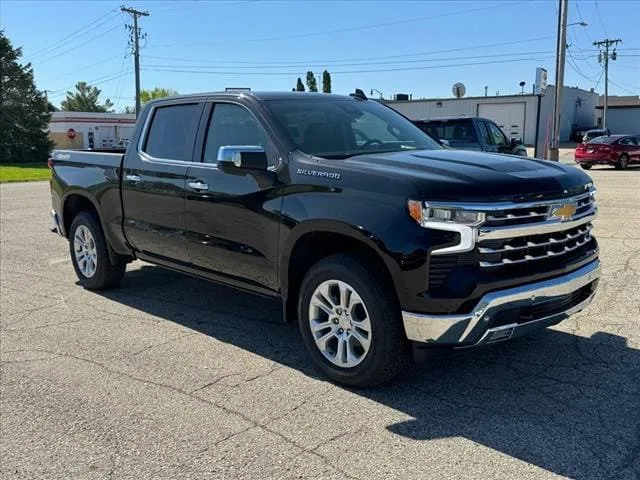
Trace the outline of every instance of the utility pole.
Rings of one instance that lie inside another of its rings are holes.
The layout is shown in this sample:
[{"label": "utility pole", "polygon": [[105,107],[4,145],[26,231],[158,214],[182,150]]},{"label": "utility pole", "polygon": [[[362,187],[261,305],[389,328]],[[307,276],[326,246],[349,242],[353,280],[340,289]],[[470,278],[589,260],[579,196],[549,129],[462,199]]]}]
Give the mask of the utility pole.
[{"label": "utility pole", "polygon": [[[603,109],[602,128],[606,130],[606,125],[608,101],[608,76],[609,58],[615,61],[617,57],[615,46],[623,41],[620,39],[605,39],[605,40],[593,42],[593,45],[600,48],[599,63],[604,63],[605,87]],[[609,56],[609,47],[614,46],[613,52]],[[604,53],[601,51],[604,45]]]},{"label": "utility pole", "polygon": [[121,11],[128,13],[133,17],[133,27],[130,27],[131,35],[132,33],[134,52],[135,82],[135,108],[136,116],[139,114],[141,105],[140,100],[140,73],[139,50],[140,31],[138,27],[138,18],[142,16],[149,16],[148,11],[140,11],[132,8],[121,6]]},{"label": "utility pole", "polygon": [[559,161],[559,156],[560,119],[562,97],[564,82],[564,73],[566,50],[566,38],[568,10],[568,0],[559,0],[559,11],[557,37],[556,64],[554,111],[551,144],[549,152],[550,160]]}]

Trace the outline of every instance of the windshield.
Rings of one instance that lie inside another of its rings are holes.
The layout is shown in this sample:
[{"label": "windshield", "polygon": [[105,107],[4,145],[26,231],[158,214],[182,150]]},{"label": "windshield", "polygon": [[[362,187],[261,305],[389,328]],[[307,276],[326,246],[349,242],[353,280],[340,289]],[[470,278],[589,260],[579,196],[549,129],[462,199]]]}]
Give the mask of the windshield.
[{"label": "windshield", "polygon": [[374,101],[362,101],[345,98],[328,97],[324,99],[308,99],[272,100],[265,102],[268,108],[284,128],[298,149],[310,155],[327,158],[346,158],[356,155],[430,149],[442,149],[440,145],[409,121],[389,108]]},{"label": "windshield", "polygon": [[620,137],[600,136],[593,139],[588,142],[590,144],[609,144],[622,137]]}]

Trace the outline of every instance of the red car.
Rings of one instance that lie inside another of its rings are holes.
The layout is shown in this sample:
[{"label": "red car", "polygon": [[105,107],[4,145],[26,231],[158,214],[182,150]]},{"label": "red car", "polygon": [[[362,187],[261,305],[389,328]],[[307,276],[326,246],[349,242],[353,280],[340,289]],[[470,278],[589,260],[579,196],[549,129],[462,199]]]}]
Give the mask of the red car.
[{"label": "red car", "polygon": [[575,161],[584,169],[589,169],[594,165],[602,164],[615,166],[616,168],[623,169],[633,163],[640,163],[640,135],[610,135],[596,138],[578,146],[575,151]]}]

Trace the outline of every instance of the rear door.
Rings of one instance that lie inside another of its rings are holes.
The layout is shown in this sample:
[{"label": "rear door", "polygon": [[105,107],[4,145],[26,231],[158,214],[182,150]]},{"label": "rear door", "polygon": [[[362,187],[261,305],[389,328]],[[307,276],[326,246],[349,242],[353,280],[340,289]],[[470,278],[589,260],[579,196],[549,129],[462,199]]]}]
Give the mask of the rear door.
[{"label": "rear door", "polygon": [[204,106],[203,102],[174,103],[154,107],[149,113],[139,142],[130,148],[125,159],[123,172],[122,195],[124,218],[123,226],[126,237],[135,250],[145,255],[162,260],[185,263],[191,263],[185,240],[185,198],[186,174],[193,155],[197,127]]},{"label": "rear door", "polygon": [[249,170],[216,163],[218,151],[221,146],[261,146],[266,150],[270,165],[276,166],[279,156],[262,123],[243,104],[226,101],[210,103],[206,108],[199,137],[196,162],[191,165],[187,173],[186,226],[189,252],[194,265],[228,283],[246,287],[267,293],[277,290],[277,260],[280,217],[282,198],[276,194],[277,174],[274,170]]}]

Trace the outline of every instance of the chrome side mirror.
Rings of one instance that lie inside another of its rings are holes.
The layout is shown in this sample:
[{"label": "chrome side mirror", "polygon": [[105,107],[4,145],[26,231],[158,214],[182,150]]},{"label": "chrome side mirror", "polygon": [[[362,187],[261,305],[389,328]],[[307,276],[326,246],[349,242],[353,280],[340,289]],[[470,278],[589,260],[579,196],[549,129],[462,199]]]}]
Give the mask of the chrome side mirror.
[{"label": "chrome side mirror", "polygon": [[268,167],[268,161],[266,153],[263,147],[259,146],[223,146],[218,149],[217,162],[220,164],[229,164],[239,168],[259,170],[266,170]]},{"label": "chrome side mirror", "polygon": [[440,139],[438,140],[440,144],[446,147],[450,147],[450,144],[448,140],[444,139]]}]

